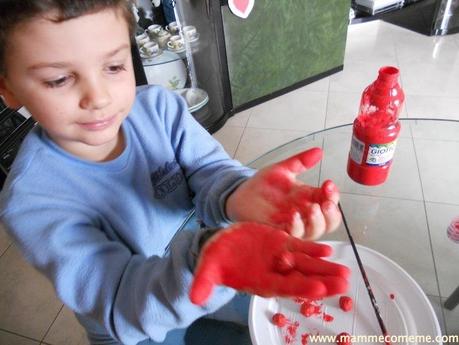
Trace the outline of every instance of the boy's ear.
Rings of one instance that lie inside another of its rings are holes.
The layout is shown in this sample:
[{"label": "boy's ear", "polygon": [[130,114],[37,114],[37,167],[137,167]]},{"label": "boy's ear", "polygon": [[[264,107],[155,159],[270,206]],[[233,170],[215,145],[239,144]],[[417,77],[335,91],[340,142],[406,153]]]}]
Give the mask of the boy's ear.
[{"label": "boy's ear", "polygon": [[0,95],[2,99],[7,106],[12,109],[18,109],[23,106],[22,105],[19,101],[9,89],[7,85],[6,81],[4,77],[0,75]]}]

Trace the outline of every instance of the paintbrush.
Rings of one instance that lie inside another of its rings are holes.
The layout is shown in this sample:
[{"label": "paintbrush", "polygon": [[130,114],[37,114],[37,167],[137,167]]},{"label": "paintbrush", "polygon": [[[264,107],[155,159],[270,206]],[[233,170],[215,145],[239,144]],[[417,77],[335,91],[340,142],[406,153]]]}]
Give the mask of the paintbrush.
[{"label": "paintbrush", "polygon": [[359,255],[357,248],[350,231],[342,208],[340,203],[337,203],[342,217],[343,223],[353,250],[356,259],[367,291],[375,313],[378,322],[383,335],[385,338],[385,344],[390,345],[390,342],[386,341],[388,337],[388,333],[383,320],[381,316],[380,310],[378,306],[370,284],[365,270]]}]

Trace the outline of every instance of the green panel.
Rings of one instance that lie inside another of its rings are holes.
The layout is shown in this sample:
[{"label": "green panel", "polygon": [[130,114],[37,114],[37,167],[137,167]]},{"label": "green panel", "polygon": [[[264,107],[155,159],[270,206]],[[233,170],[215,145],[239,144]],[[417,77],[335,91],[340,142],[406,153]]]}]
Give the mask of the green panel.
[{"label": "green panel", "polygon": [[232,14],[227,6],[222,7],[222,14],[224,26],[229,71],[233,101],[235,107],[284,88],[339,66],[343,64],[350,0],[255,0],[255,5],[253,11],[247,19],[242,19]]}]

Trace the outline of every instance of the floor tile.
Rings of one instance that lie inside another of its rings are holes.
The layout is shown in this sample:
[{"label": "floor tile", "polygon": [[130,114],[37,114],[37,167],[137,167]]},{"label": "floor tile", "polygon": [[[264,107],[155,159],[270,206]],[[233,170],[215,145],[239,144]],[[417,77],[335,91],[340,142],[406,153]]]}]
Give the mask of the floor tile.
[{"label": "floor tile", "polygon": [[432,96],[406,95],[406,106],[408,117],[413,118],[423,118],[446,119],[459,120],[459,97],[448,97]]},{"label": "floor tile", "polygon": [[[421,287],[426,294],[439,295],[435,273],[434,266],[423,203],[418,201],[362,196],[342,193],[341,203],[355,242],[362,245],[367,246],[381,253],[394,261],[410,274]],[[348,241],[343,224],[335,233],[325,236],[323,240],[341,240]]]},{"label": "floor tile", "polygon": [[[365,195],[369,195],[416,200],[422,200],[422,191],[415,158],[413,144],[411,139],[403,137],[398,139],[392,166],[388,178],[384,184],[376,186],[365,186],[354,182],[347,174],[347,166],[351,135],[338,132],[327,135],[324,145],[324,155],[321,174],[323,179],[330,178],[339,186],[341,192]],[[406,176],[410,173],[410,177]]]},{"label": "floor tile", "polygon": [[444,315],[443,312],[443,307],[441,299],[439,296],[427,295],[428,298],[433,308],[438,320],[439,325],[441,329],[442,335],[446,335],[447,333]]},{"label": "floor tile", "polygon": [[459,83],[456,81],[459,80],[459,65],[453,65],[447,64],[439,65],[435,65],[424,62],[418,62],[416,63],[400,63],[400,68],[401,72],[400,77],[406,95],[436,96],[445,97],[456,97],[459,93]]},{"label": "floor tile", "polygon": [[440,296],[447,298],[459,285],[459,270],[456,268],[459,261],[459,244],[450,240],[447,235],[447,229],[453,218],[459,216],[459,205],[450,205],[435,203],[426,203],[427,214],[429,227],[437,270],[440,289]]},{"label": "floor tile", "polygon": [[7,332],[0,330],[0,344],[5,345],[40,345],[40,341],[35,341],[18,335]]},{"label": "floor tile", "polygon": [[330,92],[328,97],[326,118],[326,122],[325,127],[328,128],[344,124],[348,124],[352,123],[358,114],[359,107],[361,96],[361,92],[346,92]]},{"label": "floor tile", "polygon": [[10,239],[1,223],[0,224],[0,258],[2,255],[7,249],[11,244],[11,239]]},{"label": "floor tile", "polygon": [[224,126],[220,130],[213,134],[213,137],[219,141],[223,146],[227,152],[231,157],[234,157],[237,148],[241,139],[242,134],[244,130],[244,127]]},{"label": "floor tile", "polygon": [[302,89],[306,91],[317,91],[328,92],[329,88],[329,85],[330,77],[326,77],[326,78],[319,79],[319,80],[309,84],[301,88]]},{"label": "floor tile", "polygon": [[412,134],[413,138],[422,139],[438,140],[449,141],[459,141],[459,121],[440,121],[436,120],[432,121],[428,120],[423,120],[421,121],[415,120],[408,122],[410,130]]},{"label": "floor tile", "polygon": [[[450,342],[449,344],[459,344],[459,306],[456,307],[456,308],[451,311],[445,308],[443,308],[444,312],[446,325],[447,333],[448,335],[455,336],[455,341]],[[442,303],[444,303],[446,299],[442,299]]]},{"label": "floor tile", "polygon": [[389,65],[398,67],[398,64],[395,58],[389,59],[375,57],[373,59],[345,64],[343,71],[330,76],[330,92],[358,92],[360,93],[377,78],[378,72],[381,67]]},{"label": "floor tile", "polygon": [[[459,188],[456,187],[459,185],[459,141],[445,141],[422,139],[414,139],[424,194],[426,201],[449,203],[459,205]],[[449,163],[446,166],[445,162]]]},{"label": "floor tile", "polygon": [[413,32],[407,31],[396,36],[395,47],[399,63],[403,64],[420,63],[428,63],[434,65],[444,65],[442,64],[450,65],[455,63],[459,63],[459,52],[456,43],[451,37],[445,36],[438,36],[434,37],[421,35]]},{"label": "floor tile", "polygon": [[252,110],[251,108],[246,110],[239,112],[235,114],[231,117],[228,120],[225,124],[225,125],[232,126],[245,127],[250,116]]},{"label": "floor tile", "polygon": [[396,56],[395,45],[392,36],[387,34],[388,32],[385,28],[383,23],[374,23],[381,25],[376,25],[374,30],[369,30],[365,28],[366,24],[351,25],[348,30],[348,38],[346,43],[345,58],[345,63],[352,63],[355,61],[368,61],[376,58],[389,61],[396,61]]},{"label": "floor tile", "polygon": [[0,259],[0,275],[2,278],[2,284],[0,284],[0,329],[2,329],[36,339],[41,339],[53,321],[63,304],[55,297],[54,291],[50,283],[40,274],[24,261],[16,246],[12,245]]},{"label": "floor tile", "polygon": [[245,164],[246,164],[273,149],[283,144],[300,137],[304,136],[306,133],[302,131],[272,130],[274,129],[271,129],[246,128],[243,135],[235,156],[235,158]]},{"label": "floor tile", "polygon": [[327,97],[327,92],[308,91],[304,89],[299,89],[269,101],[253,108],[247,127],[284,130],[303,130],[311,132],[324,128]]},{"label": "floor tile", "polygon": [[44,341],[50,344],[55,345],[65,344],[66,345],[89,345],[84,328],[79,324],[72,311],[65,307],[64,306],[45,338]]}]

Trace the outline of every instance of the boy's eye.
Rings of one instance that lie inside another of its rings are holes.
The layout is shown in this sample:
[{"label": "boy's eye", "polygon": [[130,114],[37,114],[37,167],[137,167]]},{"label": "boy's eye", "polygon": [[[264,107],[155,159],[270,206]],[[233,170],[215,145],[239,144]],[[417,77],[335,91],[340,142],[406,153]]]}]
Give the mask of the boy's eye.
[{"label": "boy's eye", "polygon": [[117,73],[121,71],[123,71],[125,70],[125,66],[122,64],[118,65],[114,65],[108,66],[107,70],[108,70],[109,73]]},{"label": "boy's eye", "polygon": [[49,81],[45,81],[45,85],[48,87],[53,88],[55,88],[63,86],[68,82],[70,78],[66,76],[64,76],[57,79]]}]

